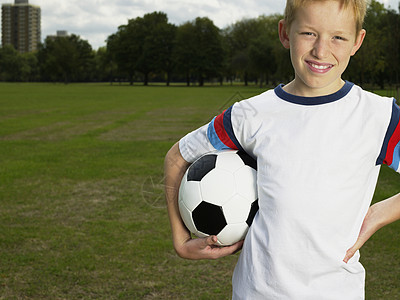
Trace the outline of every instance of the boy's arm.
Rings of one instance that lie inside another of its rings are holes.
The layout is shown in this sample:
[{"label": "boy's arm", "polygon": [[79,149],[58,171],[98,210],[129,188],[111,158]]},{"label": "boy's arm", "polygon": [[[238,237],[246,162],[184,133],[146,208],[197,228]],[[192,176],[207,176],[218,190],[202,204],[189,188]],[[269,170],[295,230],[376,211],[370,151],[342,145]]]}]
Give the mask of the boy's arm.
[{"label": "boy's arm", "polygon": [[357,250],[359,250],[364,244],[376,231],[385,226],[400,219],[400,193],[396,195],[383,201],[379,202],[375,204],[370,207],[362,225],[359,236],[356,242],[347,252],[345,257],[343,261],[347,263]]},{"label": "boy's arm", "polygon": [[165,193],[170,223],[172,231],[173,243],[175,250],[180,257],[191,259],[215,259],[232,254],[241,249],[243,241],[237,243],[231,246],[225,247],[218,247],[216,235],[205,238],[200,238],[192,239],[190,233],[184,224],[180,215],[178,203],[179,186],[182,178],[189,165],[182,156],[179,149],[179,145],[177,142],[169,151],[165,157],[164,168],[165,177],[164,181],[165,187]]}]

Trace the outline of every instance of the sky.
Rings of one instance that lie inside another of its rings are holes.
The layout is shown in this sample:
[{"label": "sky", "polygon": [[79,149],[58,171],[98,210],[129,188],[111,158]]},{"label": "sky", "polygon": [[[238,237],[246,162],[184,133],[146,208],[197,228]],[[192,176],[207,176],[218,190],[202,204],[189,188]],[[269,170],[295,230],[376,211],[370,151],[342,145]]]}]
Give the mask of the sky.
[{"label": "sky", "polygon": [[[244,18],[255,18],[262,14],[267,15],[284,12],[285,0],[216,0],[29,0],[30,4],[41,6],[42,41],[49,35],[55,35],[57,30],[66,30],[70,34],[75,34],[88,41],[94,49],[105,46],[107,37],[118,31],[118,26],[127,24],[128,20],[156,11],[166,12],[170,23],[177,25],[193,20],[197,17],[208,17],[221,29]],[[379,0],[387,6],[397,10],[399,0]],[[14,3],[14,0],[1,0],[1,3]]]}]

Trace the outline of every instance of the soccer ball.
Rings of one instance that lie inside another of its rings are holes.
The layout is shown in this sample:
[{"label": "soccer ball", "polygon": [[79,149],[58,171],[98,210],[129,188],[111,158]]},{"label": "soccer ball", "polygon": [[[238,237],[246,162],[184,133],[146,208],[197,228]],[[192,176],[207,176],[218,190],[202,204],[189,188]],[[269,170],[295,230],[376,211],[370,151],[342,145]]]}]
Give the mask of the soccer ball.
[{"label": "soccer ball", "polygon": [[210,235],[216,235],[220,246],[230,245],[244,238],[258,210],[258,196],[256,183],[257,171],[257,162],[244,152],[235,150],[208,152],[195,161],[188,169],[182,179],[179,192],[179,208],[181,216],[187,228],[198,237],[206,237]]}]

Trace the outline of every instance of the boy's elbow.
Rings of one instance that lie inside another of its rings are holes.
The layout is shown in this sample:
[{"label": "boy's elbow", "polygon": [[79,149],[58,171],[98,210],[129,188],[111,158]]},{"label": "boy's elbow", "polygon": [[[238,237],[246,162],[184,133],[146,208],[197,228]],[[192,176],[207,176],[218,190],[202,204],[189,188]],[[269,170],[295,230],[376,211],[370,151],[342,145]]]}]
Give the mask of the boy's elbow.
[{"label": "boy's elbow", "polygon": [[173,244],[174,248],[175,251],[178,256],[183,259],[193,259],[190,255],[183,245],[174,242]]},{"label": "boy's elbow", "polygon": [[180,155],[179,144],[178,142],[172,146],[166,154],[165,157],[164,161],[167,162],[171,160],[171,159],[175,159],[176,157]]},{"label": "boy's elbow", "polygon": [[176,142],[170,149],[167,153],[165,157],[164,162],[165,167],[173,166],[177,166],[181,168],[186,168],[189,164],[183,157],[181,154],[179,147],[179,142]]},{"label": "boy's elbow", "polygon": [[176,253],[180,258],[184,259],[188,259],[188,257],[184,254],[186,253],[182,251],[178,248],[174,247],[174,249]]}]

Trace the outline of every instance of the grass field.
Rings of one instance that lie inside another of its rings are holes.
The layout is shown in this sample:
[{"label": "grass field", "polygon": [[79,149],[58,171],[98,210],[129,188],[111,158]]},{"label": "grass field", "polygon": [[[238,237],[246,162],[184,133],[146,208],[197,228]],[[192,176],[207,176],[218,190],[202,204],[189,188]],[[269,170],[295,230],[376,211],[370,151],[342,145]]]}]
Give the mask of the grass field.
[{"label": "grass field", "polygon": [[[163,161],[166,151],[185,133],[209,121],[211,117],[235,101],[261,92],[257,87],[226,86],[222,87],[171,87],[113,86],[106,84],[0,84],[0,299],[229,299],[231,294],[231,276],[238,255],[214,261],[189,261],[180,259],[173,251],[168,220],[162,192]],[[362,260],[367,270],[367,299],[400,299],[400,221],[380,230],[362,249]],[[383,168],[374,202],[400,191],[399,176],[387,168]]]}]

